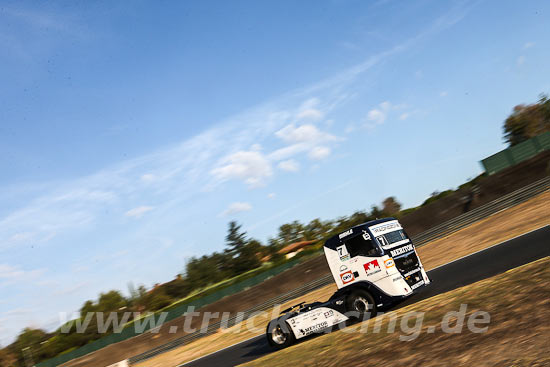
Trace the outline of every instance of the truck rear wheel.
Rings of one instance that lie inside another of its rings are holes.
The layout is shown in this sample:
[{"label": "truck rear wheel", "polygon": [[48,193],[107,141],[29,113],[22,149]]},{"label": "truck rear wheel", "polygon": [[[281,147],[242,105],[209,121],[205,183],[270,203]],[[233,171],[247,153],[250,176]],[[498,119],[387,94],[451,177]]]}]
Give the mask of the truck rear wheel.
[{"label": "truck rear wheel", "polygon": [[280,349],[287,347],[294,343],[295,338],[293,333],[288,326],[285,321],[279,320],[272,320],[268,325],[266,332],[268,341],[271,346]]},{"label": "truck rear wheel", "polygon": [[374,317],[376,314],[376,305],[374,299],[369,292],[359,289],[351,292],[346,298],[346,311],[350,314],[349,317],[353,319],[360,319],[365,320]]}]

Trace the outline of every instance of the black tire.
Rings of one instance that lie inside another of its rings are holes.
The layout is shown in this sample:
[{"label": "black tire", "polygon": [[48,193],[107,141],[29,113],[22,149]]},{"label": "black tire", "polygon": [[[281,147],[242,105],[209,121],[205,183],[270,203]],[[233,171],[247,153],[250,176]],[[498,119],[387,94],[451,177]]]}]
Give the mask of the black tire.
[{"label": "black tire", "polygon": [[377,311],[376,304],[371,294],[365,290],[358,289],[353,291],[346,296],[346,311],[350,319],[357,320],[366,320],[375,316]]},{"label": "black tire", "polygon": [[267,327],[266,334],[269,344],[273,347],[279,349],[285,348],[291,345],[295,342],[295,337],[292,331],[284,320],[277,319],[270,322]]}]

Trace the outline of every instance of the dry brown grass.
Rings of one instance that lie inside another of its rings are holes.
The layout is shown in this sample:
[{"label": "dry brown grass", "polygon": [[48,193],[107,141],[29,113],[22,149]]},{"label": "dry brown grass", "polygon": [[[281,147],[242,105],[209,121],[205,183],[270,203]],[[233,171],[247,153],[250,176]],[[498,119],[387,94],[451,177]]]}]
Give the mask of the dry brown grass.
[{"label": "dry brown grass", "polygon": [[[517,206],[507,209],[471,225],[443,238],[436,240],[418,248],[419,255],[426,269],[431,269],[448,262],[535,229],[550,224],[550,192],[545,192]],[[136,364],[136,366],[147,367],[175,366],[240,342],[255,336],[263,334],[265,326],[271,316],[271,312],[267,315],[260,316],[251,321],[259,327],[254,331],[250,331],[242,325],[236,325],[232,331],[238,328],[240,332],[220,332],[197,340],[189,344],[167,352],[149,360]],[[328,299],[337,288],[332,284],[286,303],[281,309],[303,301],[309,302]]]},{"label": "dry brown grass", "polygon": [[[508,272],[408,306],[392,313],[398,317],[396,332],[388,332],[388,317],[384,318],[380,333],[373,333],[371,325],[363,323],[341,331],[334,332],[268,355],[244,365],[249,367],[258,366],[268,366],[272,367],[293,365],[308,366],[359,366],[370,365],[423,367],[438,366],[550,366],[550,257],[508,271]],[[490,313],[490,322],[485,333],[472,333],[465,325],[461,333],[446,333],[442,331],[441,322],[446,312],[459,310],[461,304],[467,305],[466,321],[474,311],[481,310]],[[399,327],[403,315],[410,311],[426,311],[423,325],[419,336],[413,341],[403,341],[398,337],[405,335]],[[367,333],[358,333],[358,329],[367,327]],[[427,332],[433,326],[434,332]],[[376,318],[369,322],[375,323]]]}]

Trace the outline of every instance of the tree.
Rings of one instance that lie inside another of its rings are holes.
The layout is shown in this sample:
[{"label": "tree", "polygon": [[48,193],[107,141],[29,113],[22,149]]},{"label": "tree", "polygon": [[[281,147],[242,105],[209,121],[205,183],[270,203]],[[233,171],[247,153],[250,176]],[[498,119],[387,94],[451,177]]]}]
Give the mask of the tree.
[{"label": "tree", "polygon": [[[25,328],[19,335],[16,340],[13,344],[14,348],[12,351],[16,353],[18,364],[22,366],[24,365],[26,357],[30,357],[34,359],[37,356],[33,355],[40,349],[40,343],[48,339],[48,334],[44,331],[40,329]],[[23,350],[25,350],[28,354],[24,356]]]},{"label": "tree", "polygon": [[362,211],[356,211],[349,217],[346,223],[347,228],[348,227],[352,227],[366,222],[369,220],[373,219],[366,212]]},{"label": "tree", "polygon": [[232,275],[232,256],[227,253],[221,253],[215,252],[209,256],[209,260],[210,264],[215,268],[216,272],[214,276],[216,282],[224,279]]},{"label": "tree", "polygon": [[371,208],[371,216],[375,219],[379,219],[385,216],[383,212],[378,206],[374,205]]},{"label": "tree", "polygon": [[186,278],[190,283],[193,289],[197,289],[205,287],[209,284],[215,283],[217,279],[217,275],[216,268],[215,264],[209,256],[204,255],[200,258],[196,258],[194,257],[189,260],[186,266]]},{"label": "tree", "polygon": [[544,132],[550,131],[550,100],[547,95],[541,94],[538,103],[527,105],[522,104],[515,106],[511,115],[505,120],[503,128],[504,132],[504,139],[512,146]]},{"label": "tree", "polygon": [[233,275],[237,275],[241,273],[252,269],[261,265],[259,258],[259,254],[261,253],[261,244],[255,240],[247,240],[245,231],[241,231],[241,226],[232,220],[229,224],[228,233],[226,237],[226,244],[227,248],[226,252],[230,257],[229,262],[232,274]]},{"label": "tree", "polygon": [[164,288],[166,294],[173,299],[178,299],[183,297],[190,293],[191,289],[191,285],[187,279],[179,277],[169,282],[164,284],[163,288]]},{"label": "tree", "polygon": [[329,233],[332,227],[331,222],[327,221],[322,221],[318,218],[317,218],[310,221],[304,228],[304,238],[308,240],[320,240],[328,233]]},{"label": "tree", "polygon": [[8,348],[5,348],[0,350],[0,366],[5,367],[15,367],[17,362],[17,358],[15,354],[11,352]]},{"label": "tree", "polygon": [[89,300],[84,303],[80,310],[80,315],[83,319],[89,312],[95,312],[96,310],[96,306],[93,301]]},{"label": "tree", "polygon": [[238,263],[237,270],[241,272],[247,271],[259,267],[261,264],[260,258],[262,255],[263,249],[261,243],[254,239],[250,239],[246,244],[240,251],[237,259]]},{"label": "tree", "polygon": [[161,309],[171,304],[172,302],[171,298],[166,294],[162,288],[159,288],[152,291],[148,294],[147,301],[147,308],[152,311],[156,311]]},{"label": "tree", "polygon": [[281,225],[279,228],[279,232],[278,236],[283,245],[286,245],[303,240],[304,238],[304,226],[300,222],[295,220],[293,222]]},{"label": "tree", "polygon": [[401,208],[401,204],[394,198],[396,197],[387,197],[382,203],[383,209],[382,207],[382,212],[386,214],[387,215],[392,216],[398,213],[400,213],[399,212]]},{"label": "tree", "polygon": [[270,261],[276,263],[283,261],[286,257],[278,252],[282,247],[278,240],[273,238],[269,238],[268,242],[269,242],[268,246],[266,246],[267,253],[270,257]]},{"label": "tree", "polygon": [[115,312],[120,310],[127,306],[128,302],[122,295],[119,291],[112,290],[106,293],[101,293],[97,304],[96,311],[103,312]]},{"label": "tree", "polygon": [[229,223],[228,233],[226,237],[226,246],[229,248],[225,251],[233,258],[236,257],[241,249],[245,246],[246,242],[246,232],[241,232],[241,226],[237,224],[234,220]]}]

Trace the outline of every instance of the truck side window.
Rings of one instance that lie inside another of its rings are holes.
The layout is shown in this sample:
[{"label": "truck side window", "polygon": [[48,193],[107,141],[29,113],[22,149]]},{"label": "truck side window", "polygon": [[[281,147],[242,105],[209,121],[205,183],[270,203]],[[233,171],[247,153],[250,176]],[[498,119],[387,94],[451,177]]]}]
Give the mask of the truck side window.
[{"label": "truck side window", "polygon": [[371,239],[365,240],[362,235],[358,235],[345,241],[346,249],[347,247],[348,252],[352,258],[356,256],[376,256],[378,255],[376,247]]}]

